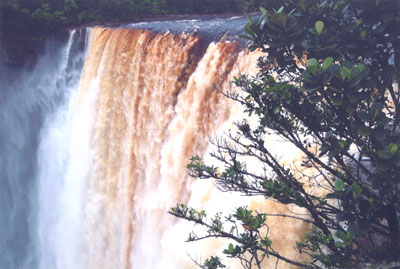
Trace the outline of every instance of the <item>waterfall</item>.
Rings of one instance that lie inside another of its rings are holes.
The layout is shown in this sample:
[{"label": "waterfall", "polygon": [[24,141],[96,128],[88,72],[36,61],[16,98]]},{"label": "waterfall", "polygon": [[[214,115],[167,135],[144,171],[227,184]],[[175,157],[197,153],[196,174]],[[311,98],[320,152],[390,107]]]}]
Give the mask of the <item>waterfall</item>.
[{"label": "waterfall", "polygon": [[[85,144],[85,130],[85,126],[81,126],[75,119],[79,118],[83,120],[83,115],[78,115],[76,110],[79,94],[79,84],[83,67],[81,63],[78,68],[74,68],[62,75],[68,78],[68,86],[63,89],[65,96],[52,113],[47,113],[43,127],[41,131],[38,152],[38,186],[37,190],[38,212],[37,222],[38,244],[39,268],[76,268],[80,239],[83,235],[75,233],[79,230],[81,213],[83,202],[80,194],[82,190],[83,179],[81,175],[87,168],[87,164],[84,160],[89,151],[89,145]],[[75,40],[76,35],[83,34],[72,30],[69,37],[61,66],[68,66],[72,60],[70,56],[72,44]],[[86,34],[84,40],[88,42],[88,35]],[[86,50],[82,54],[86,58]],[[55,88],[61,86],[57,84]]]},{"label": "waterfall", "polygon": [[[0,200],[11,201],[16,205],[6,205],[10,212],[0,218],[2,228],[11,226],[22,219],[25,225],[17,235],[30,237],[21,241],[10,238],[13,243],[26,244],[6,251],[7,255],[0,258],[0,268],[55,268],[59,269],[86,268],[197,268],[190,257],[204,259],[223,250],[226,246],[226,241],[212,240],[196,243],[184,243],[193,227],[191,223],[176,219],[165,212],[171,207],[181,202],[213,212],[228,211],[242,204],[282,212],[287,208],[259,198],[254,199],[218,192],[210,182],[193,180],[187,174],[185,167],[191,155],[206,156],[212,149],[208,138],[221,134],[231,127],[233,121],[243,116],[243,109],[223,96],[219,91],[230,90],[233,77],[243,73],[255,74],[258,52],[250,53],[231,37],[238,31],[235,19],[209,21],[202,26],[198,21],[180,22],[185,27],[175,30],[177,23],[164,22],[132,25],[116,28],[95,28],[88,31],[72,31],[68,39],[55,54],[46,54],[32,73],[14,88],[24,89],[4,103],[15,104],[10,108],[2,108],[2,124],[10,123],[2,128],[2,144],[3,152],[16,152],[8,160],[1,163],[7,171],[17,170],[24,174],[15,179],[10,174],[4,186],[11,189],[12,197]],[[275,248],[292,257],[298,257],[293,244],[307,227],[302,224],[278,219],[269,223],[271,227],[279,228],[282,232],[273,237]],[[15,144],[29,153],[6,148]],[[22,215],[21,219],[13,220],[15,212]],[[7,250],[8,246],[0,244],[0,250]],[[276,261],[271,259],[271,263],[266,263],[266,269]],[[23,259],[19,259],[12,253],[19,253]],[[37,109],[40,117],[30,111]],[[230,268],[241,268],[232,263]],[[245,20],[240,19],[238,24],[243,25]]]},{"label": "waterfall", "polygon": [[[2,154],[0,165],[0,268],[37,268],[39,259],[37,234],[39,213],[42,209],[38,197],[42,187],[38,185],[39,170],[38,163],[43,158],[52,157],[46,152],[40,154],[39,145],[42,138],[42,133],[47,126],[51,125],[60,105],[64,102],[73,91],[77,91],[85,57],[86,31],[72,31],[67,40],[49,40],[36,66],[31,70],[10,70],[4,66],[0,66],[3,75],[1,79],[0,118],[0,146]],[[53,178],[55,184],[48,185],[48,188],[55,188],[57,180],[62,180],[60,171]],[[51,162],[50,167],[57,171],[56,162]],[[52,151],[56,150],[53,143],[50,147]],[[46,203],[51,204],[51,196]],[[47,214],[57,214],[53,211]]]}]

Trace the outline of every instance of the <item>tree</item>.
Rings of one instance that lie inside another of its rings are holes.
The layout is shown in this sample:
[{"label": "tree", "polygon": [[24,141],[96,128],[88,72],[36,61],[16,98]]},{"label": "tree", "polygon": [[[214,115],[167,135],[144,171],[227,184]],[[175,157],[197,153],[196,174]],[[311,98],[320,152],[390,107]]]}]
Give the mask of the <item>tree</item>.
[{"label": "tree", "polygon": [[[250,18],[241,37],[251,41],[250,50],[259,49],[266,54],[258,60],[259,71],[256,77],[242,75],[233,82],[242,92],[232,90],[223,94],[243,105],[247,113],[259,119],[255,127],[245,119],[236,122],[237,130],[212,141],[216,146],[216,151],[211,155],[225,166],[222,172],[214,165],[205,164],[199,156],[192,157],[188,166],[191,177],[202,179],[214,179],[217,187],[223,191],[239,192],[249,196],[258,195],[281,203],[294,205],[305,210],[308,217],[291,214],[284,216],[310,223],[311,229],[295,247],[309,258],[305,261],[296,261],[283,257],[271,247],[271,240],[262,231],[268,214],[251,211],[244,206],[224,218],[220,214],[209,219],[206,212],[197,210],[184,205],[178,205],[168,211],[173,215],[205,227],[205,235],[190,234],[188,242],[211,237],[220,237],[232,240],[223,254],[240,260],[245,268],[261,268],[261,263],[264,258],[271,256],[300,267],[321,268],[350,268],[368,262],[390,261],[399,259],[400,247],[399,225],[400,207],[400,108],[398,87],[400,78],[400,1],[392,0],[289,0],[280,2],[280,8],[267,11],[261,7],[262,16],[256,20]],[[300,169],[282,164],[264,142],[265,136],[274,134],[297,147],[305,156]],[[201,267],[206,268],[224,268],[219,257],[211,257]],[[256,172],[249,169],[244,158],[257,160],[265,169]],[[306,168],[313,168],[314,174],[301,173]],[[224,223],[232,224],[232,229],[226,229]]]}]

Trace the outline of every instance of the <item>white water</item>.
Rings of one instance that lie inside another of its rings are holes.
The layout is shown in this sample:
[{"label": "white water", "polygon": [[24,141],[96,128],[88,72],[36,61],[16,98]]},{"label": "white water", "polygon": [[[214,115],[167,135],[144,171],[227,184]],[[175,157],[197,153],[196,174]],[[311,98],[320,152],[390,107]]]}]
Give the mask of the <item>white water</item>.
[{"label": "white water", "polygon": [[[89,166],[89,144],[90,116],[86,114],[91,112],[78,113],[76,109],[79,95],[79,85],[82,69],[75,69],[70,63],[77,60],[70,57],[73,42],[82,32],[71,31],[59,69],[60,77],[69,77],[69,81],[64,85],[59,83],[52,86],[58,90],[65,91],[65,97],[63,101],[54,112],[47,115],[41,132],[38,153],[38,216],[39,268],[79,268],[79,253],[81,249],[81,239],[84,235],[80,232],[84,215],[82,211],[84,186],[85,182],[84,178]],[[85,57],[84,50],[78,58]]]},{"label": "white water", "polygon": [[[197,39],[185,35],[181,37],[165,34],[149,39],[149,33],[140,34],[131,63],[127,55],[130,51],[121,51],[128,33],[109,30],[112,37],[93,41],[83,80],[78,76],[64,89],[67,93],[63,103],[52,113],[47,114],[40,136],[38,155],[38,191],[39,209],[38,213],[39,255],[39,268],[187,268],[196,266],[187,256],[187,246],[184,242],[192,224],[176,220],[165,212],[178,202],[187,201],[193,192],[194,202],[208,206],[214,211],[239,204],[240,198],[234,204],[226,199],[221,203],[221,196],[211,195],[212,185],[197,186],[194,190],[184,168],[191,154],[204,154],[210,135],[214,135],[220,125],[229,118],[230,110],[227,100],[217,97],[215,88],[229,89],[231,79],[241,71],[247,71],[256,58],[245,55],[235,58],[230,44],[212,43],[197,64],[186,67],[191,48],[196,46]],[[209,254],[224,246],[211,241],[203,243],[202,251],[192,245],[192,253]],[[65,50],[65,56],[59,69],[62,73],[68,61],[72,42],[76,33],[72,31]],[[178,82],[186,86],[179,91],[176,101],[168,105],[168,100],[172,100],[174,84]],[[191,67],[193,71],[186,82],[177,79]],[[144,76],[139,71],[144,67],[153,70]],[[180,43],[177,38],[193,40]],[[168,52],[157,52],[161,48],[168,48]],[[155,64],[158,58],[162,65]],[[139,103],[132,105],[138,97]]]},{"label": "white water", "polygon": [[[22,69],[10,71],[8,67],[0,66],[1,75],[0,80],[0,147],[2,154],[0,160],[0,268],[32,269],[38,267],[40,252],[38,230],[41,230],[41,240],[50,242],[47,232],[39,226],[45,221],[48,228],[60,214],[55,210],[52,192],[60,187],[59,183],[43,186],[51,190],[45,200],[38,201],[38,191],[43,187],[38,180],[39,171],[38,166],[47,157],[59,156],[63,152],[57,152],[56,143],[44,145],[38,150],[40,141],[44,139],[42,134],[58,115],[58,107],[67,101],[72,89],[76,89],[79,82],[85,56],[85,31],[77,31],[71,33],[67,41],[49,40],[36,66],[31,69]],[[58,162],[59,158],[55,162],[47,161],[48,171],[52,173],[47,180],[53,182],[60,181],[62,163]],[[59,134],[69,127],[59,125]]]}]

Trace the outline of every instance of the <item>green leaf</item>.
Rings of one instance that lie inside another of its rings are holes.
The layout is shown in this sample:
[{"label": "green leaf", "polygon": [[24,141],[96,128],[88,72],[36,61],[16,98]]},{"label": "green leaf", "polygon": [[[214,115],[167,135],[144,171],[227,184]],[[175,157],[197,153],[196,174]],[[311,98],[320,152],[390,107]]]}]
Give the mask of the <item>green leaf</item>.
[{"label": "green leaf", "polygon": [[333,75],[329,73],[331,72],[327,72],[323,74],[322,79],[321,81],[322,85],[327,85],[331,80],[333,76],[331,76]]},{"label": "green leaf", "polygon": [[390,168],[390,164],[387,162],[389,161],[378,159],[375,164],[377,169],[381,171],[386,171]]},{"label": "green leaf", "polygon": [[376,122],[378,126],[382,126],[382,127],[386,126],[389,122],[390,121],[389,118],[388,118],[383,114],[379,114],[377,117]]},{"label": "green leaf", "polygon": [[317,35],[320,35],[324,27],[324,23],[322,21],[318,21],[315,23],[315,28],[317,33],[319,34]]},{"label": "green leaf", "polygon": [[223,250],[223,253],[226,254],[234,255],[235,251],[235,249],[232,243],[230,243],[228,247],[228,249]]},{"label": "green leaf", "polygon": [[353,198],[355,199],[360,196],[361,192],[362,192],[362,188],[361,187],[357,182],[353,182],[352,184],[353,188]]},{"label": "green leaf", "polygon": [[301,44],[304,48],[308,49],[313,47],[313,45],[309,40],[305,40],[301,42]]},{"label": "green leaf", "polygon": [[386,160],[391,159],[392,157],[392,156],[389,151],[385,150],[382,150],[378,151],[378,154],[379,158]]},{"label": "green leaf", "polygon": [[357,92],[347,92],[346,95],[347,98],[351,104],[357,103],[360,99],[361,98],[361,94]]},{"label": "green leaf", "polygon": [[365,122],[369,121],[369,114],[363,110],[359,110],[357,113],[357,115],[361,120]]},{"label": "green leaf", "polygon": [[365,126],[361,126],[357,131],[360,136],[369,136],[371,134],[372,130],[370,127]]},{"label": "green leaf", "polygon": [[251,24],[250,22],[246,24],[244,28],[245,33],[249,35],[250,36],[254,36],[255,34],[253,30],[251,28],[252,22]]},{"label": "green leaf", "polygon": [[364,29],[362,32],[361,30],[360,36],[363,40],[364,39],[366,35],[366,31]]},{"label": "green leaf", "polygon": [[346,235],[343,231],[337,230],[339,231],[336,231],[335,235],[340,239],[343,241],[345,241]]},{"label": "green leaf", "polygon": [[374,103],[371,107],[370,114],[371,112],[371,120],[374,121],[378,115],[382,110],[385,107],[380,103]]},{"label": "green leaf", "polygon": [[263,14],[268,12],[267,11],[265,8],[261,7],[259,9]]},{"label": "green leaf", "polygon": [[375,139],[382,143],[386,140],[386,134],[383,128],[376,128],[374,129],[372,134]]},{"label": "green leaf", "polygon": [[338,143],[341,149],[343,150],[344,148],[347,144],[347,142],[345,141],[338,141]]},{"label": "green leaf", "polygon": [[335,181],[335,190],[338,191],[343,191],[344,187],[344,181],[339,179]]},{"label": "green leaf", "polygon": [[362,72],[363,70],[364,72],[365,66],[365,65],[360,63],[359,64],[358,63],[356,67]]},{"label": "green leaf", "polygon": [[307,66],[310,71],[313,75],[315,75],[318,69],[318,61],[314,58],[312,58],[308,60]]},{"label": "green leaf", "polygon": [[[271,23],[280,26],[280,28],[286,28],[288,17],[286,14],[282,13],[277,13],[270,16],[269,15],[269,20],[267,22],[269,21]],[[283,29],[277,29],[278,31]],[[271,26],[271,24],[268,25]]]},{"label": "green leaf", "polygon": [[388,145],[388,149],[391,155],[393,156],[397,153],[398,149],[398,145],[396,144],[392,143]]},{"label": "green leaf", "polygon": [[343,66],[340,68],[340,72],[341,78],[344,82],[345,79],[350,77],[351,73],[350,69],[345,66]]},{"label": "green leaf", "polygon": [[352,242],[354,235],[349,232],[347,232],[345,238],[345,240],[344,241],[346,245],[348,245]]},{"label": "green leaf", "polygon": [[375,109],[379,111],[382,111],[384,107],[384,105],[382,103],[376,102],[371,106],[371,109]]},{"label": "green leaf", "polygon": [[374,199],[373,198],[369,198],[368,201],[370,205],[371,206],[372,206]]},{"label": "green leaf", "polygon": [[393,74],[392,78],[398,82],[399,84],[400,82],[400,75],[396,74]]},{"label": "green leaf", "polygon": [[330,73],[334,76],[339,76],[340,74],[340,66],[336,64],[333,64],[330,69]]},{"label": "green leaf", "polygon": [[312,78],[312,74],[309,70],[305,70],[302,74],[302,77],[304,81],[311,85],[315,85],[316,81]]},{"label": "green leaf", "polygon": [[245,16],[248,18],[249,22],[254,23],[253,19],[250,15],[245,12]]},{"label": "green leaf", "polygon": [[322,64],[322,68],[324,71],[328,69],[331,65],[333,61],[333,58],[332,57],[329,57],[325,58]]},{"label": "green leaf", "polygon": [[347,104],[345,109],[348,114],[350,114],[354,112],[356,110],[357,106],[353,104]]},{"label": "green leaf", "polygon": [[362,20],[356,20],[358,21],[354,21],[344,26],[343,29],[348,32],[350,32],[357,28],[360,24],[361,24]]},{"label": "green leaf", "polygon": [[248,40],[253,41],[256,39],[252,37],[249,35],[241,34],[240,33],[239,38]]}]

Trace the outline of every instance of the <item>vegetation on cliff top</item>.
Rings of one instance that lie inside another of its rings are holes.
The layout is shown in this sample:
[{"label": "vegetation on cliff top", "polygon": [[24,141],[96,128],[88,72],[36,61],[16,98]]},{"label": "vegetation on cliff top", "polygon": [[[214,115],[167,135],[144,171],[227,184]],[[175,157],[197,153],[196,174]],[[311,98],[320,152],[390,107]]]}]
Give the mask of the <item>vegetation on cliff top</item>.
[{"label": "vegetation on cliff top", "polygon": [[[300,210],[281,214],[251,210],[245,205],[225,215],[207,216],[207,212],[179,204],[170,210],[171,214],[204,227],[204,234],[189,234],[188,241],[203,240],[207,238],[226,238],[229,242],[223,253],[230,258],[237,259],[244,268],[261,268],[263,260],[272,257],[285,268],[283,261],[299,267],[312,268],[363,268],[362,264],[397,261],[400,257],[400,94],[398,90],[400,79],[400,0],[279,0],[280,8],[267,10],[262,9],[263,14],[257,21],[250,18],[242,37],[251,41],[250,50],[259,49],[266,54],[258,60],[259,72],[256,77],[240,76],[233,83],[243,91],[226,92],[226,96],[242,104],[248,114],[259,120],[255,124],[239,118],[236,124],[237,130],[213,141],[217,148],[211,156],[221,163],[222,168],[206,163],[199,157],[193,157],[188,166],[191,176],[201,179],[213,179],[221,191],[236,192],[249,196],[260,196]],[[307,257],[301,262],[284,256],[275,249],[269,234],[280,232],[268,229],[268,218],[291,218],[310,224],[310,229],[294,248]],[[304,156],[300,165],[284,164],[268,144],[265,138],[273,134],[296,147]],[[209,269],[225,268],[220,258],[213,256],[200,266]],[[259,170],[254,170],[254,163],[258,163]]]},{"label": "vegetation on cliff top", "polygon": [[213,1],[207,0],[191,0],[187,1],[171,0],[5,0],[0,3],[0,24],[4,33],[10,32],[28,34],[35,34],[52,31],[93,22],[106,21],[113,21],[140,20],[143,16],[150,15],[183,14],[211,14],[251,11],[263,3],[259,0],[217,0]]},{"label": "vegetation on cliff top", "polygon": [[269,0],[188,0],[184,1],[178,0],[2,0],[0,4],[0,49],[2,48],[18,57],[21,54],[33,52],[49,34],[57,33],[69,28],[76,27],[87,24],[107,22],[141,21],[147,17],[152,16],[175,14],[213,14],[250,12],[256,10],[259,6],[268,5]]}]

